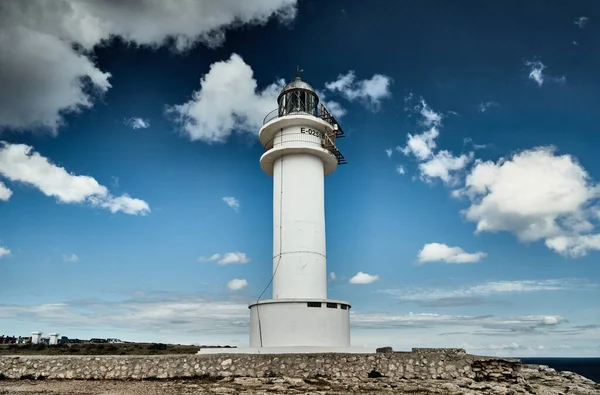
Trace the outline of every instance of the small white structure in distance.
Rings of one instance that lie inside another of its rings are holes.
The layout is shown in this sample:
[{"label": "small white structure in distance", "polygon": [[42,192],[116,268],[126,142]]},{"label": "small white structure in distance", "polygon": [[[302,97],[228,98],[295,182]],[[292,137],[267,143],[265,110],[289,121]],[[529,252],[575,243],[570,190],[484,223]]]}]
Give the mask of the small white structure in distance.
[{"label": "small white structure in distance", "polygon": [[31,343],[33,344],[37,344],[41,343],[41,339],[43,332],[31,332]]},{"label": "small white structure in distance", "polygon": [[60,334],[58,333],[50,333],[49,336],[49,345],[57,345],[58,343]]},{"label": "small white structure in distance", "polygon": [[273,177],[273,254],[272,285],[272,299],[258,300],[250,306],[250,348],[208,348],[199,350],[199,354],[230,353],[329,353],[334,352],[373,353],[376,349],[351,349],[350,332],[350,303],[327,298],[326,242],[325,227],[324,178],[334,172],[339,164],[347,163],[335,144],[337,138],[344,137],[344,133],[333,116],[319,100],[318,95],[312,87],[301,79],[299,69],[296,77],[284,87],[278,98],[278,108],[266,116],[258,137],[265,150],[260,159],[260,166],[265,173]]}]

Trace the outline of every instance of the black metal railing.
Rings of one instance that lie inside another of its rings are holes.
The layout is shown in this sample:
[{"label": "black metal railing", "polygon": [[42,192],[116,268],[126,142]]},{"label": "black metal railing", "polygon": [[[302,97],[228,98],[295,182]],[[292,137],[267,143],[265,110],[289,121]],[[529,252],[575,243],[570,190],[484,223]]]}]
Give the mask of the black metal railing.
[{"label": "black metal railing", "polygon": [[345,137],[345,134],[341,127],[335,118],[331,113],[321,102],[314,111],[309,112],[301,110],[295,111],[287,111],[283,114],[280,115],[280,109],[278,108],[268,113],[265,117],[263,121],[263,125],[277,118],[289,115],[307,115],[314,116],[323,120],[329,123],[333,127],[337,127],[336,134],[336,138],[340,138]]},{"label": "black metal railing", "polygon": [[324,135],[320,136],[315,136],[302,133],[286,133],[270,140],[265,144],[264,149],[265,152],[281,146],[293,146],[296,144],[301,144],[301,146],[305,146],[310,145],[322,148],[327,150],[334,155],[338,162],[338,164],[346,164],[347,162],[342,154],[329,137]]}]

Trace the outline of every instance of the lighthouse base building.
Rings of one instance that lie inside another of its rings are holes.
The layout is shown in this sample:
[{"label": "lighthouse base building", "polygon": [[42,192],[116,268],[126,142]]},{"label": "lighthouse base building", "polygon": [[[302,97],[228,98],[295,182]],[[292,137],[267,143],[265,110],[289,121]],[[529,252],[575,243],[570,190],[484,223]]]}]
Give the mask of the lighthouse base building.
[{"label": "lighthouse base building", "polygon": [[250,329],[249,348],[201,349],[199,354],[228,353],[254,353],[269,354],[292,353],[374,353],[376,348],[352,348],[350,336],[350,304],[344,301],[327,299],[326,241],[324,195],[324,178],[336,170],[337,165],[347,163],[334,142],[345,135],[336,120],[320,101],[313,87],[300,79],[299,72],[294,79],[284,87],[278,98],[278,108],[267,116],[259,133],[259,139],[265,150],[260,159],[260,166],[265,173],[273,177],[273,270],[271,280],[267,287],[272,284],[272,299],[258,300],[250,305]]}]

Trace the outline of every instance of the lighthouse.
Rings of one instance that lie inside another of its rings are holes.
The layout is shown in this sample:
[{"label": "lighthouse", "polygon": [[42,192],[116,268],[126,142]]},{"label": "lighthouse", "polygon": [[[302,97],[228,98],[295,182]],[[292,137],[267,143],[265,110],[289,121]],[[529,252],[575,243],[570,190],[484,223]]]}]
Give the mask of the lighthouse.
[{"label": "lighthouse", "polygon": [[272,273],[265,291],[271,286],[272,294],[271,299],[261,299],[262,295],[250,306],[250,326],[249,347],[223,350],[215,349],[200,349],[199,354],[230,353],[261,353],[268,354],[291,353],[322,353],[339,352],[370,353],[376,350],[367,348],[351,348],[350,333],[350,302],[328,299],[327,292],[327,259],[324,192],[325,178],[347,161],[336,146],[336,141],[345,135],[335,118],[319,100],[317,93],[307,82],[303,81],[298,68],[296,75],[282,90],[277,99],[277,108],[266,116],[259,132],[259,139],[265,150],[259,160],[261,169],[273,179],[273,246]]},{"label": "lighthouse", "polygon": [[277,109],[267,116],[259,133],[259,139],[265,150],[260,159],[260,165],[263,171],[273,178],[273,243],[272,298],[258,301],[250,306],[250,347],[306,347],[345,348],[350,347],[350,303],[327,298],[327,260],[324,192],[325,177],[333,173],[340,164],[347,163],[336,146],[336,141],[345,135],[334,117],[319,100],[317,93],[309,84],[302,80],[299,69],[295,78],[283,88],[277,99]]}]

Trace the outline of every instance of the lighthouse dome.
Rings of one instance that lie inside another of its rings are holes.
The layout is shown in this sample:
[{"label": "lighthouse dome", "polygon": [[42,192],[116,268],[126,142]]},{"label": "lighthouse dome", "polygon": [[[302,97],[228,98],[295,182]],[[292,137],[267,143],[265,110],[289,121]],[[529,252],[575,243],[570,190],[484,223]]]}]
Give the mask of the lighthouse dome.
[{"label": "lighthouse dome", "polygon": [[293,80],[288,83],[281,91],[279,96],[280,96],[291,90],[303,90],[312,92],[316,94],[316,93],[312,86],[306,82],[302,80],[300,76],[296,76]]},{"label": "lighthouse dome", "polygon": [[319,102],[319,99],[317,94],[311,85],[302,80],[298,72],[294,79],[287,84],[282,90],[278,97],[278,116],[282,116],[296,114],[307,114],[317,116],[317,106]]}]

